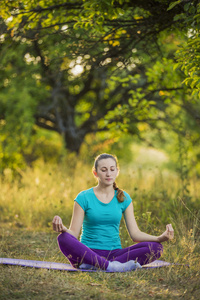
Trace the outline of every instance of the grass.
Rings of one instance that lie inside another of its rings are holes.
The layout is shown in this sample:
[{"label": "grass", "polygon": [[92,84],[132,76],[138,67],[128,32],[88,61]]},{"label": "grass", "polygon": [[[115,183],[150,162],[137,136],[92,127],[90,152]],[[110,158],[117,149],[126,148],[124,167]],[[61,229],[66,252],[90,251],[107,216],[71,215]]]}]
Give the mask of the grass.
[{"label": "grass", "polygon": [[[199,282],[200,272],[199,254],[192,252],[188,261],[191,267],[184,265],[175,265],[158,269],[140,270],[135,272],[106,274],[101,272],[95,273],[77,273],[42,269],[26,268],[23,267],[0,265],[0,299],[84,299],[133,299],[135,296],[138,299],[198,299],[200,288]],[[60,252],[57,245],[55,233],[47,232],[42,232],[18,229],[9,229],[5,227],[1,232],[1,241],[0,256],[60,262],[68,262]],[[174,249],[170,244],[166,243],[165,248],[165,257]]]},{"label": "grass", "polygon": [[[118,185],[128,192],[133,199],[136,218],[140,228],[146,232],[153,234],[159,234],[165,230],[165,224],[171,222],[175,229],[175,239],[171,242],[164,243],[164,253],[161,259],[179,264],[158,269],[140,270],[135,272],[106,274],[101,272],[93,273],[70,272],[0,265],[0,299],[96,299],[151,299],[198,299],[200,292],[200,255],[199,216],[198,212],[199,208],[199,178],[191,179],[190,192],[190,197],[181,197],[181,201],[176,200],[179,194],[181,182],[177,174],[163,168],[155,162],[147,163],[138,158],[133,166],[124,166],[117,181]],[[12,173],[8,168],[5,172],[4,177],[0,178],[0,257],[5,257],[60,262],[68,262],[57,247],[56,234],[51,229],[51,220],[55,214],[59,214],[67,226],[69,225],[73,206],[73,200],[79,191],[95,185],[95,180],[91,173],[91,167],[73,159],[68,159],[61,165],[46,164],[39,162],[34,168],[23,171],[19,170],[21,178],[14,178]],[[120,231],[123,247],[132,243],[122,222]],[[194,182],[196,188],[192,187]]]}]

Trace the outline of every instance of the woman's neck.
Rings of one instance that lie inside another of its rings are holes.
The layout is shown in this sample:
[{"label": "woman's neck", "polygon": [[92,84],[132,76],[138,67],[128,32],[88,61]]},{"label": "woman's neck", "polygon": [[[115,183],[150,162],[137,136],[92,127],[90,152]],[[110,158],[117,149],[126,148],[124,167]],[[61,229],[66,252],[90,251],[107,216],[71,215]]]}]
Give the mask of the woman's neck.
[{"label": "woman's neck", "polygon": [[109,194],[113,192],[114,190],[113,186],[111,185],[107,186],[99,184],[93,188],[95,189],[94,190],[97,192],[105,194]]},{"label": "woman's neck", "polygon": [[107,204],[111,202],[114,196],[114,189],[112,185],[110,186],[103,186],[99,184],[97,186],[93,188],[93,190],[95,194],[99,201],[103,202],[103,203]]}]

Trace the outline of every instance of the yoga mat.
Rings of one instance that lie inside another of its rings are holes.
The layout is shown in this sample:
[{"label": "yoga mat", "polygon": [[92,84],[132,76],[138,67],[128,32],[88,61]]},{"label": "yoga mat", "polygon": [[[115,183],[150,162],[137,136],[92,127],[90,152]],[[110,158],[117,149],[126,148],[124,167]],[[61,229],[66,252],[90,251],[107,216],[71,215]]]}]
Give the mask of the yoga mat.
[{"label": "yoga mat", "polygon": [[[49,269],[59,270],[70,271],[77,271],[82,272],[87,271],[92,272],[101,271],[103,270],[95,270],[81,269],[77,269],[73,267],[69,264],[52,262],[44,261],[28,260],[20,259],[4,258],[0,258],[0,264],[13,265],[21,266],[26,267],[40,268]],[[143,265],[142,268],[157,268],[172,265],[171,263],[159,260],[157,260],[147,265]],[[102,271],[105,272],[109,272],[107,271]]]}]

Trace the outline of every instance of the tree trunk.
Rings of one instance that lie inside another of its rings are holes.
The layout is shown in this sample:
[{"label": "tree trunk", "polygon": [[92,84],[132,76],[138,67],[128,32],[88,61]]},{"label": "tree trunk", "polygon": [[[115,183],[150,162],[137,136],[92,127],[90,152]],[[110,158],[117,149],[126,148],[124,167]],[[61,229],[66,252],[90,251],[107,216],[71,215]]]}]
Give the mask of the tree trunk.
[{"label": "tree trunk", "polygon": [[65,144],[65,148],[72,152],[77,152],[75,153],[79,154],[81,146],[84,140],[84,135],[81,135],[77,133],[78,134],[72,134],[74,135],[70,134],[72,133],[66,132],[62,134],[64,135],[63,136]]}]

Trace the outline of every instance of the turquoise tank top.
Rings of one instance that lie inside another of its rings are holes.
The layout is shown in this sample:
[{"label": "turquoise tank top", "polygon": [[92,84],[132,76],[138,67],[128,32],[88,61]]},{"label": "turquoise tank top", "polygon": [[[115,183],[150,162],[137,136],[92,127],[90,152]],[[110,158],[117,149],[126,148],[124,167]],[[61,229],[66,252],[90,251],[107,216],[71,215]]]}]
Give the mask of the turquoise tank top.
[{"label": "turquoise tank top", "polygon": [[81,242],[88,247],[94,249],[109,250],[120,249],[122,248],[119,233],[119,228],[121,219],[123,213],[132,201],[131,197],[124,191],[125,199],[123,202],[119,202],[116,197],[117,193],[116,191],[113,198],[110,202],[106,204],[100,201],[96,196],[92,187],[90,189],[80,192],[74,200],[81,206],[85,213],[82,229],[81,238]]}]

